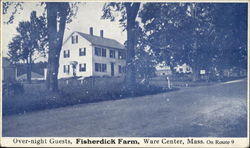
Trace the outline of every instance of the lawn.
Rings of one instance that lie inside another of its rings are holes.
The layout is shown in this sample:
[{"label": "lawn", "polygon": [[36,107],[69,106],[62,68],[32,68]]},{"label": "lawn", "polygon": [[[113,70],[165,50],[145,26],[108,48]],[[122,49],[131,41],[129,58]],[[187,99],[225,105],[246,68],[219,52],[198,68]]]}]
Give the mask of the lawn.
[{"label": "lawn", "polygon": [[3,136],[6,137],[91,137],[184,137],[247,137],[247,79],[239,80],[216,84],[211,86],[193,87],[176,91],[138,97],[131,97],[119,100],[113,100],[87,104],[82,104],[60,108],[28,113],[20,115],[6,116],[3,117]]},{"label": "lawn", "polygon": [[3,115],[20,114],[24,114],[27,112],[42,110],[67,106],[78,104],[91,103],[109,100],[122,99],[133,96],[134,97],[141,96],[169,91],[162,87],[149,85],[150,86],[146,86],[141,84],[136,86],[136,90],[134,94],[131,94],[126,88],[123,82],[123,78],[91,78],[81,81],[75,79],[59,80],[59,92],[54,93],[47,91],[44,82],[28,84],[27,83],[23,83],[24,93],[20,93],[15,95],[3,95]]},{"label": "lawn", "polygon": [[162,77],[160,78],[158,77],[150,79],[149,85],[138,84],[136,87],[136,91],[132,95],[127,89],[123,82],[123,78],[119,77],[113,78],[107,77],[97,78],[93,78],[89,78],[81,81],[76,79],[67,79],[59,80],[59,92],[54,93],[47,91],[44,82],[37,82],[30,84],[24,83],[23,86],[24,92],[17,94],[3,95],[3,115],[20,114],[24,114],[27,112],[49,109],[79,104],[92,103],[109,100],[124,99],[130,97],[134,97],[136,100],[136,97],[154,94],[170,91],[178,90],[178,88],[211,85],[219,82],[208,82],[200,81],[202,82],[181,81],[175,80],[171,81],[172,89],[167,89],[167,84],[166,80]]}]

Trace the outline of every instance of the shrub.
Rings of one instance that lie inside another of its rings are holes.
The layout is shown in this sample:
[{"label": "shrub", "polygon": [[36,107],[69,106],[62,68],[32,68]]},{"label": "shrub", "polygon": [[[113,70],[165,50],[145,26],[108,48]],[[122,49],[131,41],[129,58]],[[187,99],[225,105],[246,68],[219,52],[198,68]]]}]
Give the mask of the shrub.
[{"label": "shrub", "polygon": [[24,92],[24,88],[22,84],[18,82],[4,82],[3,85],[3,95],[12,95],[16,94],[14,95],[23,94]]}]

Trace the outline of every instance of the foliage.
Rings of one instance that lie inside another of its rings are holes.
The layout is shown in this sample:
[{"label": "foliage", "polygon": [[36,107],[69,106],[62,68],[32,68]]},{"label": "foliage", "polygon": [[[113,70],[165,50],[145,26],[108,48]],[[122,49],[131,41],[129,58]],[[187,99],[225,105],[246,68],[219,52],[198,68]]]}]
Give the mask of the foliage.
[{"label": "foliage", "polygon": [[19,11],[19,9],[23,10],[23,6],[22,8],[23,2],[4,2],[2,3],[3,5],[3,14],[8,14],[8,9],[9,11],[10,7],[13,7],[13,11],[11,13],[9,20],[6,22],[4,23],[10,24],[8,23],[13,23],[14,19],[14,15]]},{"label": "foliage", "polygon": [[31,79],[31,71],[32,67],[31,65],[37,57],[38,58],[40,57],[36,55],[45,56],[46,51],[48,44],[48,39],[46,25],[45,18],[43,17],[37,17],[35,11],[33,11],[30,17],[30,21],[21,21],[16,29],[18,33],[9,44],[9,49],[8,54],[10,58],[10,59],[13,63],[24,62],[26,63],[27,67],[27,79],[30,83]]},{"label": "foliage", "polygon": [[147,81],[148,81],[149,77],[151,77],[153,76],[155,72],[155,68],[154,68],[157,63],[154,56],[150,51],[147,45],[146,35],[145,33],[139,25],[139,23],[137,23],[135,31],[136,40],[135,41],[136,45],[135,46],[135,54],[134,63],[137,75],[139,75],[139,76]]},{"label": "foliage", "polygon": [[103,8],[103,13],[104,11],[102,18],[106,19],[110,19],[112,21],[116,20],[115,19],[115,14],[114,16],[113,12],[120,12],[121,19],[119,19],[119,21],[124,28],[126,29],[127,33],[127,42],[126,46],[127,50],[126,63],[126,76],[125,81],[128,89],[130,89],[132,94],[134,93],[136,80],[135,76],[136,74],[134,62],[135,55],[136,35],[135,37],[136,27],[136,18],[140,7],[140,3],[136,2],[134,3],[130,2],[120,3],[116,3],[110,2],[112,3],[106,3]]},{"label": "foliage", "polygon": [[[125,6],[124,4],[120,2],[119,3],[113,2],[109,2],[111,3],[105,3],[102,10],[103,10],[103,14],[101,18],[104,19],[109,19],[111,21],[115,21],[117,18],[122,27],[126,28],[126,18],[127,18]],[[120,18],[119,20],[118,18],[119,16]]]},{"label": "foliage", "polygon": [[[181,64],[185,62],[191,64],[195,57],[200,54],[199,48],[202,48],[205,39],[212,30],[209,21],[209,17],[207,13],[201,4],[193,6],[192,3],[182,4],[184,3],[148,3],[143,6],[143,11],[141,11],[140,16],[144,25],[145,31],[148,35],[149,46],[151,47],[157,57],[157,61],[167,61],[168,65],[173,66],[177,63]],[[195,7],[196,15],[194,18],[194,14],[192,6]],[[198,12],[203,11],[205,12]]]},{"label": "foliage", "polygon": [[229,67],[243,65],[245,66],[247,62],[246,42],[247,36],[247,4],[238,4],[200,3],[145,3],[139,15],[142,21],[144,30],[147,35],[147,43],[152,50],[158,62],[165,61],[169,66],[173,67],[178,64],[186,63],[192,67],[194,76],[197,78],[200,69],[210,70],[215,67],[222,68],[226,66]]},{"label": "foliage", "polygon": [[[48,60],[47,83],[47,88],[52,91],[57,91],[58,89],[57,73],[58,73],[59,58],[62,45],[62,42],[65,28],[65,24],[72,21],[72,17],[77,13],[78,9],[77,5],[80,3],[73,3],[63,2],[59,3],[53,2],[42,2],[41,5],[45,5],[45,12],[47,16],[47,22],[48,26],[47,26],[49,45]],[[12,23],[14,19],[14,15],[18,12],[18,8],[22,8],[23,3],[19,2],[4,2],[3,13],[6,14],[11,6],[14,6],[14,10],[11,14],[9,21],[6,23]]]},{"label": "foliage", "polygon": [[30,21],[21,21],[16,29],[18,34],[13,38],[12,42],[9,43],[9,48],[10,50],[8,54],[10,56],[10,60],[14,62],[17,62],[27,60],[32,60],[29,62],[33,62],[33,59],[29,59],[29,57],[33,57],[34,53],[36,52],[45,56],[45,50],[47,47],[48,40],[47,35],[46,25],[45,18],[40,16],[41,17],[36,17],[36,13],[34,10],[31,14]]},{"label": "foliage", "polygon": [[4,81],[3,86],[3,96],[6,96],[4,97],[8,96],[19,95],[24,93],[24,88],[22,84],[17,82],[9,82],[5,83]]},{"label": "foliage", "polygon": [[[35,111],[68,106],[79,104],[92,103],[111,100],[116,100],[130,98],[131,96],[130,92],[126,89],[124,89],[126,85],[116,78],[99,78],[95,81],[100,85],[95,85],[94,87],[90,86],[90,83],[85,84],[81,84],[79,80],[74,78],[68,79],[69,83],[67,85],[64,80],[59,80],[59,83],[63,83],[63,85],[59,85],[63,88],[58,92],[54,93],[49,91],[45,89],[45,83],[40,83],[24,84],[24,93],[17,95],[11,96],[7,96],[3,101],[3,115],[20,114],[27,112],[31,112]],[[146,87],[143,85],[137,85],[136,88],[135,96],[142,96],[155,94],[168,91],[161,87],[155,86],[150,86]],[[90,82],[94,78],[88,78]]]},{"label": "foliage", "polygon": [[[237,67],[246,69],[247,67],[247,4],[241,3],[236,3],[232,4],[216,4],[216,7],[214,13],[215,13],[213,23],[216,24],[216,35],[215,46],[214,46],[219,52],[218,64],[217,67],[220,68],[228,68]],[[218,14],[222,14],[227,17],[223,17]]]}]

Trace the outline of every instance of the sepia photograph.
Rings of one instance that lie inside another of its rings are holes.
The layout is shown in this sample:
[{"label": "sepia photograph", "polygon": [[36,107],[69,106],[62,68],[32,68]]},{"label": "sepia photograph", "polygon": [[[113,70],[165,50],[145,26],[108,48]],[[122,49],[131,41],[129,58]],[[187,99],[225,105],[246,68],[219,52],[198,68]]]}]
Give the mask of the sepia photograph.
[{"label": "sepia photograph", "polygon": [[[217,138],[248,138],[248,80],[248,2],[212,2],[188,2],[184,1],[168,2],[127,1],[99,2],[81,1],[77,2],[67,1],[56,2],[38,1],[11,1],[7,0],[1,2],[1,59],[2,112],[2,137],[116,137],[131,137],[144,138],[144,144],[156,142],[144,137],[159,138],[195,137],[200,138],[204,137]],[[114,144],[139,144],[139,141],[126,141],[122,139],[114,139]],[[182,144],[203,144],[207,142],[189,139]],[[94,143],[89,139],[76,139],[76,143]],[[103,138],[102,143],[113,143]],[[13,143],[17,143],[21,140],[15,139]]]}]

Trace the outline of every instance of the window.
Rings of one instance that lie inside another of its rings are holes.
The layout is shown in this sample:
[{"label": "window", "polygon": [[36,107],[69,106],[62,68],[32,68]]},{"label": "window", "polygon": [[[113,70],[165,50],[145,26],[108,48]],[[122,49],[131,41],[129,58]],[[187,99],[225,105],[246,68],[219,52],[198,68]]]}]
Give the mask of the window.
[{"label": "window", "polygon": [[66,65],[63,65],[63,72],[66,73]]},{"label": "window", "polygon": [[70,73],[70,65],[64,65],[63,68],[63,72],[66,73]]},{"label": "window", "polygon": [[107,71],[107,67],[106,64],[101,64],[102,66],[101,65],[102,69],[102,72],[106,72]]},{"label": "window", "polygon": [[95,47],[95,55],[98,56],[106,57],[106,49],[104,48]]},{"label": "window", "polygon": [[106,57],[106,49],[104,48],[102,48],[102,56],[105,57]]},{"label": "window", "polygon": [[99,63],[95,63],[95,71],[97,72],[101,71],[101,65]]},{"label": "window", "polygon": [[64,50],[64,58],[69,58],[70,56],[70,50]]},{"label": "window", "polygon": [[119,64],[118,69],[119,73],[122,73],[122,66],[120,65]]},{"label": "window", "polygon": [[126,57],[126,56],[125,52],[119,51],[118,54],[118,59],[125,59]]},{"label": "window", "polygon": [[106,72],[107,70],[107,65],[106,64],[96,63],[95,64],[95,71],[98,72]]},{"label": "window", "polygon": [[79,56],[86,56],[86,48],[79,48]]},{"label": "window", "polygon": [[101,56],[101,48],[95,47],[95,55],[97,56]]},{"label": "window", "polygon": [[110,50],[110,58],[115,58],[115,50]]},{"label": "window", "polygon": [[86,64],[85,63],[83,64],[79,64],[79,72],[85,72],[86,70]]},{"label": "window", "polygon": [[77,44],[78,42],[78,35],[75,35],[71,37],[72,43],[73,44]]}]

